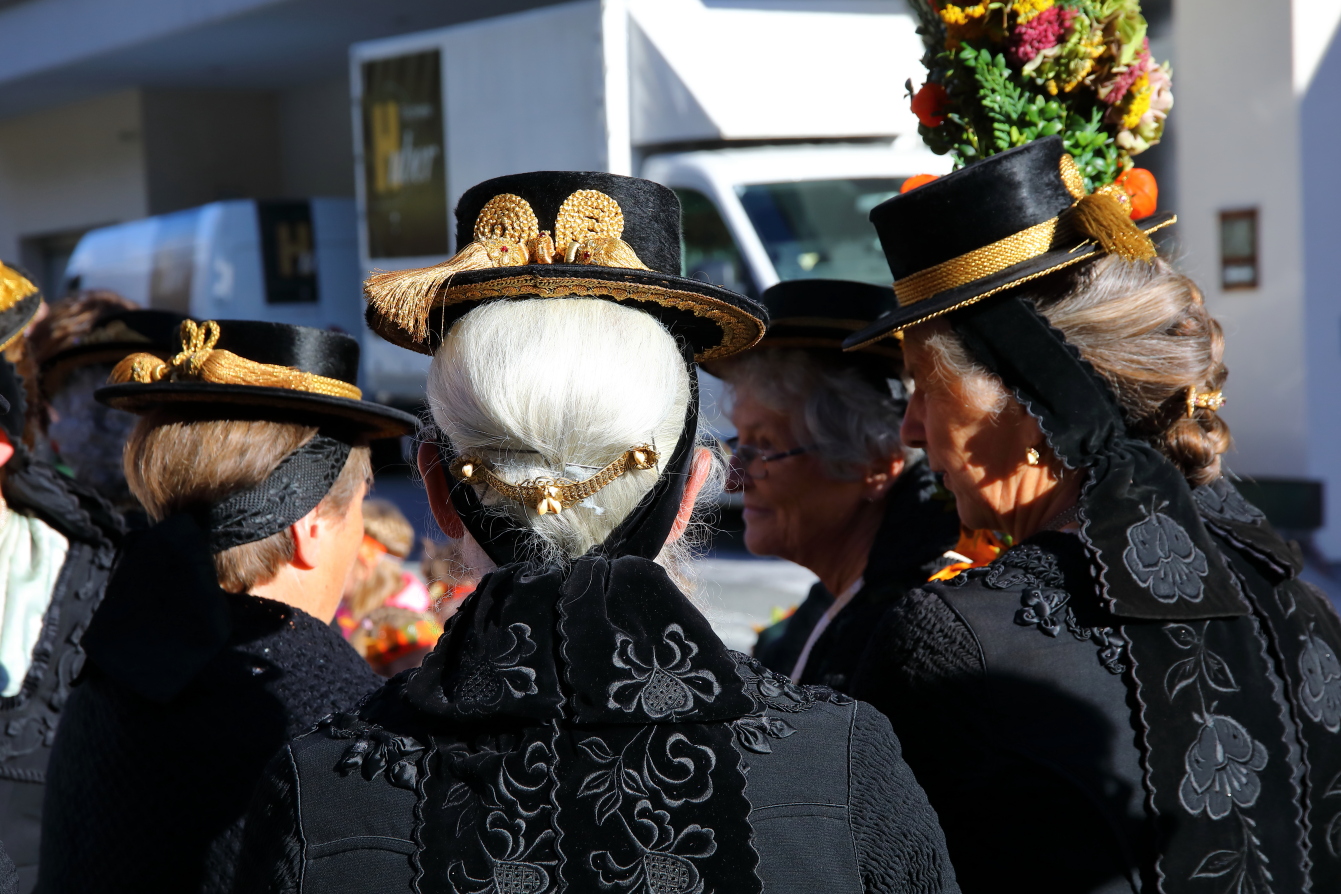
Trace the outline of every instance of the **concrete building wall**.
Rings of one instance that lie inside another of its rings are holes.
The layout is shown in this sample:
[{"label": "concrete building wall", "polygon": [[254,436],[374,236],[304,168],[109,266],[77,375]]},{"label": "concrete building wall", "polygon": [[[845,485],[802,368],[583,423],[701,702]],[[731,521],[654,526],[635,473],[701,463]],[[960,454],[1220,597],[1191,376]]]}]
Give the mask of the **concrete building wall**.
[{"label": "concrete building wall", "polygon": [[347,74],[281,91],[278,98],[283,193],[290,197],[323,196],[354,197],[354,148],[349,80]]},{"label": "concrete building wall", "polygon": [[[1227,406],[1222,412],[1233,431],[1237,447],[1227,458],[1230,468],[1244,475],[1298,478],[1308,469],[1309,410],[1304,389],[1306,374],[1302,214],[1299,117],[1293,90],[1290,0],[1178,0],[1175,5],[1176,55],[1174,117],[1178,118],[1179,236],[1186,269],[1204,289],[1208,306],[1226,327]],[[1220,287],[1218,214],[1222,209],[1259,208],[1260,287],[1252,290],[1226,291]]]},{"label": "concrete building wall", "polygon": [[138,91],[121,92],[0,122],[0,258],[19,259],[22,240],[80,230],[95,226],[141,217],[148,213],[140,99]]},{"label": "concrete building wall", "polygon": [[223,199],[278,196],[283,192],[278,97],[271,91],[146,90],[142,98],[148,209],[151,214],[168,213]]},{"label": "concrete building wall", "polygon": [[1341,166],[1337,162],[1337,147],[1341,145],[1341,18],[1341,0],[1295,0],[1295,84],[1299,102],[1302,157],[1300,179],[1304,187],[1304,259],[1306,339],[1308,374],[1304,389],[1311,438],[1307,474],[1324,482],[1324,527],[1314,540],[1322,553],[1333,561],[1341,561],[1341,214]]}]

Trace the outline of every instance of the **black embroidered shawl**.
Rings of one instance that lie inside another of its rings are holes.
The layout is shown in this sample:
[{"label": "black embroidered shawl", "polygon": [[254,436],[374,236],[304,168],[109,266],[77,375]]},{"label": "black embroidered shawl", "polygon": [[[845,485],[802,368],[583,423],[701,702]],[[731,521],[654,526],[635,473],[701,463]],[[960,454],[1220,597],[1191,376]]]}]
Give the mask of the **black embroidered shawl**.
[{"label": "black embroidered shawl", "polygon": [[402,775],[414,775],[421,796],[416,858],[420,891],[443,892],[650,891],[695,894],[704,891],[759,892],[744,775],[732,746],[732,721],[756,712],[731,655],[654,559],[673,527],[690,466],[697,424],[697,395],[694,389],[679,441],[656,485],[605,542],[565,568],[534,569],[520,559],[532,555],[527,532],[485,509],[472,487],[456,482],[452,501],[468,530],[499,565],[451,620],[436,649],[405,683],[405,699],[430,746],[422,761],[402,762]]},{"label": "black embroidered shawl", "polygon": [[[1080,627],[1070,612],[1090,595],[1059,588],[1028,569],[1018,581],[1021,597],[1014,621],[1056,638],[1064,629],[1099,646],[1099,663],[1111,673],[1128,675],[1150,814],[1157,828],[1158,855],[1147,881],[1162,890],[1200,890],[1212,883],[1243,891],[1310,890],[1310,858],[1341,852],[1341,819],[1307,820],[1335,783],[1310,772],[1299,716],[1317,714],[1325,727],[1335,712],[1327,706],[1341,695],[1341,668],[1335,657],[1341,638],[1334,614],[1307,600],[1316,616],[1305,632],[1282,606],[1282,581],[1295,575],[1280,540],[1226,481],[1193,492],[1179,471],[1147,443],[1128,435],[1119,405],[1110,388],[1025,298],[1011,295],[957,313],[950,320],[975,356],[1002,378],[1037,419],[1054,451],[1068,467],[1084,469],[1087,481],[1081,500],[1082,539],[1093,566],[1095,593],[1113,620],[1102,628]],[[1333,744],[1317,766],[1334,765]],[[994,567],[1009,568],[1016,560],[1008,553]],[[1325,820],[1335,841],[1314,827]]]}]

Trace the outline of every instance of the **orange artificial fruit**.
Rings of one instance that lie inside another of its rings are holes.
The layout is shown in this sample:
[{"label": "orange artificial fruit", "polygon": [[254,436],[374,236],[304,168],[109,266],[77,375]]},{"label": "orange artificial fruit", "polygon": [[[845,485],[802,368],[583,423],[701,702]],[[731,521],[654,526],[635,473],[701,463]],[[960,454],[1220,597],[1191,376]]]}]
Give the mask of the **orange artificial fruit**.
[{"label": "orange artificial fruit", "polygon": [[1114,181],[1130,196],[1132,209],[1130,215],[1133,220],[1140,220],[1154,214],[1157,208],[1158,188],[1156,178],[1149,170],[1133,167],[1122,174]]},{"label": "orange artificial fruit", "polygon": [[937,179],[939,175],[925,174],[920,174],[907,178],[900,187],[900,193],[906,193],[911,190]]}]

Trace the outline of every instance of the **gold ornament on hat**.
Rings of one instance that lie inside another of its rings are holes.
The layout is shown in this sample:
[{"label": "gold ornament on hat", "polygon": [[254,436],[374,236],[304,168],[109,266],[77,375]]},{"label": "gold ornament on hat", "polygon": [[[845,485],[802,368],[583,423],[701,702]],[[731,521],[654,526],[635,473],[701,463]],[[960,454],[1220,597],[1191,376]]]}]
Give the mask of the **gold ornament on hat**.
[{"label": "gold ornament on hat", "polygon": [[175,382],[185,381],[276,388],[359,400],[363,394],[359,388],[349,383],[284,366],[260,363],[215,347],[220,336],[220,325],[213,320],[199,324],[189,319],[183,321],[179,331],[183,349],[168,361],[149,353],[132,353],[117,364],[109,377],[109,384]]},{"label": "gold ornament on hat", "polygon": [[488,486],[510,501],[532,508],[538,515],[557,514],[590,497],[628,471],[654,469],[659,459],[658,451],[645,444],[627,450],[615,460],[590,477],[581,481],[561,477],[541,476],[514,484],[506,481],[496,474],[492,463],[485,459],[468,455],[459,456],[450,466],[451,474],[460,481]]},{"label": "gold ornament on hat", "polygon": [[561,264],[585,265],[650,270],[622,238],[624,217],[617,200],[599,191],[587,189],[574,192],[564,201],[556,217],[554,232],[541,231],[534,210],[524,198],[506,193],[495,196],[482,207],[474,225],[473,240],[450,259],[433,267],[373,274],[364,285],[365,296],[375,311],[420,341],[427,336],[428,316],[440,291],[456,273],[513,266]]}]

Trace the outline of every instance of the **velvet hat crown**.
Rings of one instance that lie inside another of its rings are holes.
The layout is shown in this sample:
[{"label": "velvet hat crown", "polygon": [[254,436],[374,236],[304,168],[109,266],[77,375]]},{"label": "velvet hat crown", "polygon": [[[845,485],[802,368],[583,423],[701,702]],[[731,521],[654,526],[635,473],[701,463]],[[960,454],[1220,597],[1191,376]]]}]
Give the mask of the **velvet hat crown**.
[{"label": "velvet hat crown", "polygon": [[260,321],[232,320],[197,322],[187,319],[179,325],[180,350],[167,360],[148,352],[126,356],[113,371],[110,386],[97,390],[95,397],[104,404],[138,414],[165,407],[207,412],[214,415],[261,412],[283,421],[343,429],[368,438],[396,437],[416,430],[414,416],[364,399],[356,383],[359,364],[359,344],[348,335],[321,329]]},{"label": "velvet hat crown", "polygon": [[[826,279],[800,279],[782,281],[765,290],[761,298],[771,321],[760,347],[830,348],[841,349],[845,338],[898,307],[890,287],[854,281]],[[901,360],[901,352],[893,343],[877,342],[863,347],[862,352]]]},{"label": "velvet hat crown", "polygon": [[119,310],[103,315],[77,342],[57,351],[41,362],[40,371],[42,390],[47,396],[58,392],[70,373],[82,367],[106,363],[117,363],[132,353],[149,352],[165,360],[180,350],[179,328],[185,317],[180,313],[157,309]]},{"label": "velvet hat crown", "polygon": [[727,356],[752,346],[763,334],[767,316],[760,304],[722,287],[681,276],[680,203],[672,190],[650,181],[604,173],[539,171],[494,178],[466,190],[456,207],[458,254],[435,267],[375,274],[365,284],[368,325],[389,342],[431,355],[456,320],[483,301],[519,298],[596,298],[615,301],[648,312],[691,345],[699,361]]},{"label": "velvet hat crown", "polygon": [[874,208],[870,215],[893,275],[897,309],[845,340],[845,348],[859,348],[901,329],[933,319],[1022,283],[1074,264],[1104,251],[1132,259],[1153,260],[1156,252],[1147,235],[1175,221],[1173,214],[1158,214],[1133,223],[1122,188],[1109,185],[1087,195],[1084,182],[1059,137],[1053,136],[1002,152],[892,198]]}]

